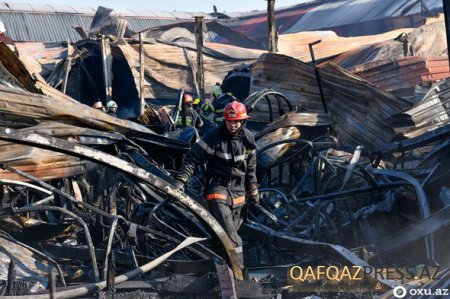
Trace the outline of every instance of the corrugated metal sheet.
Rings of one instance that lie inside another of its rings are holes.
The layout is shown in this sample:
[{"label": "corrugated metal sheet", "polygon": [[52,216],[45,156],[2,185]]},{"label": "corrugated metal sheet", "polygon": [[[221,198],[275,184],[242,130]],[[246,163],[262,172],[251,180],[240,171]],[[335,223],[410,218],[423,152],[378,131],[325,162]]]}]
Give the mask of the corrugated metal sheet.
[{"label": "corrugated metal sheet", "polygon": [[33,66],[29,65],[26,60],[21,60],[5,45],[0,43],[0,55],[2,58],[2,64],[28,91],[4,86],[0,84],[0,126],[17,128],[21,128],[34,125],[50,119],[59,121],[64,123],[66,121],[75,126],[83,126],[106,131],[111,131],[124,132],[132,130],[143,132],[151,132],[149,129],[130,121],[113,117],[100,111],[84,105],[61,92],[49,86],[44,79],[39,76]]},{"label": "corrugated metal sheet", "polygon": [[362,34],[367,35],[371,35],[389,31],[401,28],[416,28],[425,24],[426,18],[420,14],[416,14],[414,15],[404,16],[400,16],[387,18],[380,20],[376,20],[364,22],[356,24],[350,24],[327,28],[330,30],[332,30],[341,36],[358,36]]},{"label": "corrugated metal sheet", "polygon": [[[97,9],[94,7],[81,7],[62,5],[47,5],[23,3],[9,2],[0,2],[0,11],[23,12],[45,13],[80,14],[94,15]],[[202,16],[208,19],[213,19],[212,15],[202,12],[179,12],[157,11],[142,10],[136,11],[129,9],[118,10],[114,10],[114,14],[123,16],[138,17],[151,17],[164,18],[187,19],[193,18],[195,16]]]},{"label": "corrugated metal sheet", "polygon": [[[85,172],[85,164],[77,158],[52,151],[45,150],[19,144],[0,141],[0,158],[2,162],[18,169],[36,177],[45,180],[66,177],[79,174]],[[28,128],[22,129],[22,131],[33,131],[34,133],[52,135],[56,137],[53,129],[58,129],[62,128],[69,133],[75,133],[71,136],[77,136],[81,135],[83,131],[91,131],[82,127],[81,131],[79,128],[53,122],[47,122]],[[24,179],[5,170],[0,170],[0,178],[24,180]],[[57,137],[67,138],[68,135]]]},{"label": "corrugated metal sheet", "polygon": [[[399,0],[395,1],[389,0],[371,0],[367,1],[346,0],[348,1],[330,2],[321,4],[303,15],[300,20],[285,32],[287,33],[308,30],[318,30],[324,28],[328,28],[351,24],[355,24],[370,21],[393,17],[412,14],[410,9],[405,12],[402,12],[415,1],[407,0]],[[420,7],[420,3],[414,5]]]},{"label": "corrugated metal sheet", "polygon": [[0,12],[0,19],[5,25],[7,34],[15,41],[33,41],[50,42],[65,41],[69,38],[73,43],[81,38],[71,26],[80,26],[84,28],[89,28],[94,16],[76,15],[51,14],[35,13],[5,12]]},{"label": "corrugated metal sheet", "polygon": [[450,103],[450,79],[447,79],[435,85],[430,90],[416,106],[408,110],[395,115],[388,119],[389,123],[397,132],[402,134],[403,137],[412,138],[449,123]]},{"label": "corrugated metal sheet", "polygon": [[349,71],[358,76],[365,79],[383,90],[395,93],[395,94],[413,102],[415,95],[415,86],[419,84],[421,85],[426,84],[428,85],[437,81],[450,77],[450,72],[449,68],[448,57],[414,57],[410,56],[390,61],[380,61],[367,64],[350,69]]},{"label": "corrugated metal sheet", "polygon": [[[69,40],[73,42],[80,40],[79,36],[73,28],[78,26],[88,30],[96,11],[94,8],[77,8],[70,6],[35,5],[23,3],[18,3],[0,2],[0,19],[4,24],[7,31],[7,35],[16,41],[56,42]],[[179,22],[192,21],[194,17],[199,15],[203,16],[207,19],[213,19],[210,15],[203,13],[165,12],[153,11],[115,10],[112,14],[123,16],[128,20],[129,28],[134,31],[139,31],[150,28],[173,24]]]},{"label": "corrugated metal sheet", "polygon": [[128,22],[128,28],[136,32],[137,32],[150,28],[152,28],[167,25],[178,23],[186,21],[187,20],[173,19],[159,19],[139,18],[127,18]]},{"label": "corrugated metal sheet", "polygon": [[46,79],[55,68],[57,64],[67,57],[67,46],[63,43],[54,42],[52,43],[28,42],[19,42],[14,44],[15,45],[21,59],[30,59],[35,60],[39,65],[35,67],[38,73]]},{"label": "corrugated metal sheet", "polygon": [[[66,41],[69,37],[72,42],[80,41],[80,37],[73,27],[80,27],[89,29],[94,16],[71,14],[55,14],[33,13],[9,12],[0,12],[0,19],[5,25],[8,35],[15,41],[57,42],[60,41]],[[139,18],[133,18],[127,17],[129,29],[137,32],[145,29],[187,21],[184,19],[161,19]]]},{"label": "corrugated metal sheet", "polygon": [[[407,33],[408,41],[408,56],[435,56],[446,55],[447,49],[445,26],[443,18],[438,18],[427,24],[411,31]],[[342,54],[332,60],[335,63],[347,69],[363,64],[381,60],[394,60],[404,57],[403,43],[399,41],[386,41],[355,49]],[[405,33],[409,30],[404,30]],[[430,19],[426,21],[432,21]]]},{"label": "corrugated metal sheet", "polygon": [[[242,22],[236,23],[228,23],[228,25],[243,33],[256,38],[263,37],[267,36],[267,14],[265,11],[262,15],[256,16],[252,18],[242,20]],[[312,7],[305,7],[305,8],[293,10],[279,11],[276,12],[276,23],[279,33],[284,33],[294,24],[295,24],[302,15],[308,12]]]},{"label": "corrugated metal sheet", "polygon": [[[339,134],[339,140],[344,143],[356,145],[371,145],[389,142],[395,135],[395,131],[385,123],[387,118],[412,106],[406,100],[381,90],[367,82],[331,64],[321,71],[321,75],[325,98],[328,103],[328,109],[331,117],[336,124],[336,130]],[[304,108],[309,112],[322,112],[323,110],[319,93],[312,66],[287,56],[281,55],[263,54],[252,67],[251,92],[264,88],[271,88],[285,94],[293,105]]]},{"label": "corrugated metal sheet", "polygon": [[[394,1],[390,0],[354,0],[334,1],[328,0],[296,5],[286,9],[276,10],[277,24],[281,25],[278,32],[282,34],[318,30],[325,30],[330,29],[344,36],[375,34],[399,28],[412,26],[416,27],[422,25],[425,18],[421,13],[421,3],[414,0],[398,0]],[[250,36],[261,40],[266,38],[267,34],[267,19],[265,10],[260,12],[238,17],[238,21],[229,23],[233,28]],[[442,12],[442,1],[434,0],[423,0],[430,11],[434,13]],[[360,26],[353,26],[356,24],[364,24]]]},{"label": "corrugated metal sheet", "polygon": [[[182,88],[187,91],[196,94],[195,86],[194,82],[196,61],[196,56],[195,47],[184,48],[179,46],[160,43],[144,44],[145,62],[145,86],[144,97],[150,99],[177,99],[178,89]],[[229,70],[243,63],[251,63],[255,61],[262,51],[235,47],[229,45],[217,44],[205,44],[204,61],[205,83],[206,93],[209,93],[216,82],[221,82]],[[132,71],[137,86],[139,86],[139,45],[120,45],[119,47],[126,59]]]},{"label": "corrugated metal sheet", "polygon": [[309,43],[316,41],[320,39],[322,42],[314,46],[315,59],[320,59],[335,56],[353,49],[358,49],[363,46],[384,41],[392,40],[398,36],[403,32],[407,32],[413,29],[400,29],[377,35],[352,37],[345,38],[337,36],[333,31],[324,31],[304,32],[292,34],[284,34],[279,36],[278,45],[279,53],[291,56],[305,62],[311,61],[311,58],[309,48]]},{"label": "corrugated metal sheet", "polygon": [[389,53],[391,57],[399,57],[403,55],[403,51],[400,47],[396,47],[399,43],[395,41],[388,41],[386,42],[376,43],[371,45],[365,46],[352,50],[346,52],[341,54],[332,60],[332,62],[346,69],[373,61],[379,60],[386,56],[385,52],[383,51],[385,48],[394,49],[396,48],[397,51],[390,51]]}]

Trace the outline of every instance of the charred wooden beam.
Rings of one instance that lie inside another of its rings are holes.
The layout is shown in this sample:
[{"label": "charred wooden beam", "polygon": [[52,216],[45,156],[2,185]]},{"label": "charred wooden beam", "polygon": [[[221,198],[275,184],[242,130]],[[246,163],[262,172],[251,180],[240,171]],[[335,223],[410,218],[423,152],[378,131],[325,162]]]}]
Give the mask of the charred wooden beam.
[{"label": "charred wooden beam", "polygon": [[116,270],[115,261],[115,257],[114,252],[110,252],[110,254],[108,258],[107,258],[109,262],[108,264],[109,266],[107,270],[107,275],[106,279],[107,287],[107,291],[114,299],[114,295],[116,291],[115,284],[115,279]]},{"label": "charred wooden beam", "polygon": [[199,92],[198,96],[202,102],[205,95],[204,76],[203,53],[203,33],[206,28],[203,17],[199,16],[195,16],[195,26],[197,53],[197,75],[196,75]]}]

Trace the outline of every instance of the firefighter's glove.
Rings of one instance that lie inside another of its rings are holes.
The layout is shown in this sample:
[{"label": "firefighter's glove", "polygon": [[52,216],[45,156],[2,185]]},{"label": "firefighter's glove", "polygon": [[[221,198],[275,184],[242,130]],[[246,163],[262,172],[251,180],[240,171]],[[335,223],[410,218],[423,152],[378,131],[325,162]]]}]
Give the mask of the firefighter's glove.
[{"label": "firefighter's glove", "polygon": [[248,202],[251,205],[258,205],[260,199],[258,189],[253,189],[249,191],[247,196]]},{"label": "firefighter's glove", "polygon": [[185,191],[185,183],[182,181],[178,179],[176,179],[175,178],[174,183],[173,185],[175,186],[175,188],[183,192]]}]

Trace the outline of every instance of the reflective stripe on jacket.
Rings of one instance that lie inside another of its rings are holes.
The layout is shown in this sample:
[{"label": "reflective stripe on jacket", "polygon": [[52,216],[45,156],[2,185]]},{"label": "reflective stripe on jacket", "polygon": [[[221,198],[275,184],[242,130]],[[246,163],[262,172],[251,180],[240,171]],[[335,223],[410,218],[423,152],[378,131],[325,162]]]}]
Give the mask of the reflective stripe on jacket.
[{"label": "reflective stripe on jacket", "polygon": [[[244,128],[235,136],[229,135],[223,125],[212,129],[197,143],[195,143],[184,159],[183,164],[176,178],[182,181],[186,182],[194,172],[196,166],[206,164],[206,170],[205,174],[208,181],[207,194],[214,193],[225,194],[222,192],[209,192],[216,187],[224,187],[224,190],[232,189],[237,192],[243,193],[235,198],[245,195],[246,188],[252,184],[256,184],[256,147],[254,137],[250,131]],[[243,204],[242,199],[238,200]],[[231,197],[235,195],[228,195]]]},{"label": "reflective stripe on jacket", "polygon": [[213,101],[214,111],[215,112],[214,121],[217,123],[223,122],[223,115],[225,107],[228,103],[230,103],[235,100],[238,100],[231,94],[228,93]]},{"label": "reflective stripe on jacket", "polygon": [[[186,122],[186,126],[194,126],[197,128],[199,128],[203,126],[203,122],[198,114],[194,109],[190,107],[186,107],[185,114]],[[177,125],[182,126],[182,122],[183,116],[182,118],[182,113],[181,110],[177,120]]]}]

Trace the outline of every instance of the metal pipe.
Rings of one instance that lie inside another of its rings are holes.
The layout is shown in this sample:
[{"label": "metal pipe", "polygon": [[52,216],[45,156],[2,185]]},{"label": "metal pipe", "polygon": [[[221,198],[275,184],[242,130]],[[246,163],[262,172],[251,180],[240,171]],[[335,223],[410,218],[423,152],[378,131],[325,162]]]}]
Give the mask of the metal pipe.
[{"label": "metal pipe", "polygon": [[318,40],[311,43],[309,43],[309,47],[312,63],[319,90],[323,107],[325,114],[326,112],[327,115],[328,111],[325,99],[321,82],[320,74],[316,65],[316,63],[314,53],[313,46],[320,43],[321,41],[322,40]]},{"label": "metal pipe", "polygon": [[[448,0],[442,0],[443,5],[443,9],[445,22],[446,33],[447,45],[447,51],[450,52],[450,10],[450,4]],[[450,66],[450,54],[448,54],[449,64],[449,68]]]},{"label": "metal pipe", "polygon": [[56,273],[52,270],[51,270],[49,275],[50,279],[50,299],[56,299]]},{"label": "metal pipe", "polygon": [[363,193],[374,191],[380,191],[384,189],[389,189],[402,186],[406,184],[404,183],[395,182],[391,183],[381,184],[377,186],[370,186],[352,189],[342,191],[319,195],[315,196],[300,198],[299,200],[303,201],[307,201],[324,200],[335,199],[350,196],[358,194]]},{"label": "metal pipe", "polygon": [[145,65],[144,64],[144,55],[143,36],[143,32],[139,32],[139,56],[140,74],[139,87],[140,93],[139,91],[140,99],[140,114],[141,116],[144,112],[145,108],[144,89],[144,69]]},{"label": "metal pipe", "polygon": [[44,193],[48,195],[53,195],[51,191],[45,188],[42,188],[38,186],[25,182],[14,180],[4,179],[0,179],[0,184],[11,184],[23,186],[30,188],[31,188],[34,190]]},{"label": "metal pipe", "polygon": [[105,251],[105,255],[103,273],[103,280],[107,280],[107,276],[109,264],[109,259],[108,257],[111,251],[112,244],[116,227],[118,222],[118,217],[114,217],[110,226],[109,229],[108,235],[106,248]]},{"label": "metal pipe", "polygon": [[110,72],[111,72],[110,65],[111,60],[110,55],[111,55],[111,51],[109,43],[109,38],[105,36],[101,36],[101,46],[102,60],[103,76],[105,88],[106,103],[112,99],[111,81]]}]

